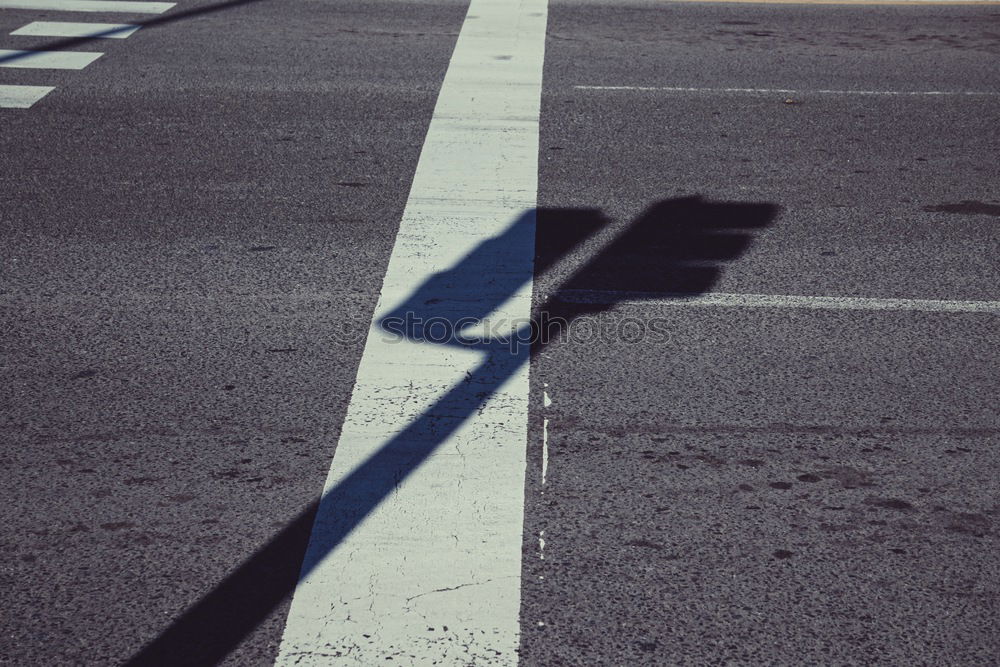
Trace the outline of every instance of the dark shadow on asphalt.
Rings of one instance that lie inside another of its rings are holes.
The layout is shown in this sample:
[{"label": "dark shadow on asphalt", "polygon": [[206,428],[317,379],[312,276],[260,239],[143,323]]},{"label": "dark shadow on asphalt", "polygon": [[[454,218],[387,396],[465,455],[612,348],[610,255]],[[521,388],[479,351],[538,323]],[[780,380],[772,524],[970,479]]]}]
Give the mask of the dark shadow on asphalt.
[{"label": "dark shadow on asphalt", "polygon": [[[129,26],[137,26],[143,29],[157,27],[209,14],[267,1],[268,0],[227,0],[227,1],[181,11],[172,12],[146,20],[130,22]],[[68,49],[84,45],[132,28],[125,28],[105,31],[99,34],[79,37],[74,37],[48,42],[23,49],[24,53],[16,53],[0,57],[0,64],[32,56],[34,51],[52,51]]]},{"label": "dark shadow on asphalt", "polygon": [[[636,293],[663,297],[704,294],[718,280],[725,262],[737,259],[750,244],[753,232],[770,225],[780,208],[770,203],[705,202],[699,196],[661,201],[631,223],[594,257],[577,258],[580,245],[610,223],[599,211],[583,209],[541,209],[524,214],[503,234],[482,243],[456,266],[425,281],[403,304],[378,321],[384,333],[430,344],[426,330],[404,323],[408,312],[422,319],[441,318],[454,334],[459,318],[482,318],[522,287],[530,277],[531,271],[483,271],[483,266],[496,265],[498,254],[535,245],[534,274],[539,275],[561,260],[580,263],[559,290],[591,290],[606,295],[595,303],[560,303],[558,291],[543,308],[553,307],[568,321],[612,308],[618,293],[634,301]],[[287,526],[129,661],[130,665],[206,665],[219,663],[293,592],[298,581],[309,574],[342,541],[410,474],[494,394],[507,378],[546,346],[537,339],[531,345],[511,346],[509,341],[451,342],[446,344],[474,345],[484,357],[474,371],[319,500],[306,508]],[[461,300],[463,289],[478,299]],[[452,296],[446,303],[438,298],[442,293]]]}]

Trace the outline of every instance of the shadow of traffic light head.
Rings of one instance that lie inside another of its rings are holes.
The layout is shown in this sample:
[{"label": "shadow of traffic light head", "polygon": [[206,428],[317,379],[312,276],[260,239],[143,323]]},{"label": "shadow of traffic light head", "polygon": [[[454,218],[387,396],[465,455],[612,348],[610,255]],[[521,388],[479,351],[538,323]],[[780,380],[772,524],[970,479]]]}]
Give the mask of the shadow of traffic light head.
[{"label": "shadow of traffic light head", "polygon": [[[661,201],[651,206],[593,256],[584,259],[543,305],[548,315],[567,319],[609,310],[619,301],[704,294],[717,282],[725,262],[737,259],[751,245],[752,232],[770,225],[781,207],[768,203],[710,202],[696,196]],[[487,317],[524,286],[533,275],[541,276],[562,260],[573,262],[571,255],[590,238],[611,224],[599,210],[543,208],[526,211],[501,234],[482,242],[455,265],[430,277],[378,322],[383,331],[411,340],[486,349],[491,345],[466,341],[455,333],[464,326]],[[429,322],[436,328],[432,337],[425,327]],[[528,254],[533,246],[535,250],[533,264]]]},{"label": "shadow of traffic light head", "polygon": [[[688,297],[709,292],[721,275],[725,264],[740,257],[750,247],[754,232],[770,225],[781,209],[777,204],[767,203],[713,202],[695,196],[661,201],[649,207],[598,253],[584,260],[554,292],[543,306],[548,314],[568,318],[610,310],[617,302]],[[551,264],[567,251],[566,230],[594,224],[587,220],[575,220],[573,214],[544,210],[539,211],[536,260],[541,265]]]}]

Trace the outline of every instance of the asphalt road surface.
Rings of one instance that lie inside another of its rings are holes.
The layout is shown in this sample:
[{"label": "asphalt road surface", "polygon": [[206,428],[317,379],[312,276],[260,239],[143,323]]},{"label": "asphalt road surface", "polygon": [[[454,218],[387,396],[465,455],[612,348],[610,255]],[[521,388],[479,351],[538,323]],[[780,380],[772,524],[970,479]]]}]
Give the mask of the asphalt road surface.
[{"label": "asphalt road surface", "polygon": [[[494,489],[522,508],[519,576],[504,579],[496,595],[519,606],[514,647],[486,659],[436,625],[418,648],[396,644],[391,654],[357,653],[335,644],[304,657],[279,652],[316,511],[344,426],[384,277],[410,242],[397,235],[438,98],[467,20],[468,2],[273,0],[180,0],[174,8],[94,7],[98,12],[0,5],[0,106],[0,136],[0,387],[0,664],[264,664],[417,663],[437,654],[443,664],[995,664],[1000,658],[1000,162],[1000,6],[553,1],[547,7],[540,102],[533,274],[527,277],[535,319],[561,324],[524,359],[530,382],[522,420],[523,483]],[[119,38],[10,34],[35,21],[142,25]],[[21,49],[103,53],[63,59],[77,69],[34,68]],[[430,266],[455,281],[480,284],[475,252],[456,265]],[[326,629],[335,637],[390,632],[343,625],[331,611]],[[493,588],[474,594],[489,613]],[[523,55],[497,54],[496,68]]]}]

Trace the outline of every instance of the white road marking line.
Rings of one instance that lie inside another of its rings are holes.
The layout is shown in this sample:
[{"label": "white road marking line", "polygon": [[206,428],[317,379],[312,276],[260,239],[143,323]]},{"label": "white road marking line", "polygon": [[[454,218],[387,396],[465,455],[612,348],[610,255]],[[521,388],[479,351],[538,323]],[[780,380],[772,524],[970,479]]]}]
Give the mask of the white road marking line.
[{"label": "white road marking line", "polygon": [[14,85],[0,85],[0,108],[29,108],[35,103],[54,89],[54,87],[46,86]]},{"label": "white road marking line", "polygon": [[[543,488],[541,492],[544,496],[544,487],[547,480],[548,460],[549,456],[548,445],[548,430],[549,418],[543,418],[543,436],[542,459],[541,482]],[[547,390],[548,383],[542,384],[547,389],[543,390],[543,407],[547,408],[552,405],[552,401]]]},{"label": "white road marking line", "polygon": [[[422,317],[467,315],[527,322],[531,305],[535,207],[537,203],[538,125],[547,11],[547,0],[472,0],[440,91],[383,284],[380,301],[366,345],[277,658],[279,665],[326,665],[332,659],[359,664],[381,664],[393,657],[405,664],[515,663],[518,648],[524,477],[526,470],[528,383],[527,348],[514,357],[409,340],[391,342],[379,326],[385,316],[411,307],[428,311]],[[395,483],[386,497],[366,484],[368,475]]]},{"label": "white road marking line", "polygon": [[32,51],[0,49],[0,67],[13,68],[54,69],[79,70],[84,68],[102,56],[102,52],[50,51]]},{"label": "white road marking line", "polygon": [[998,4],[996,0],[670,0],[674,2],[708,3],[719,4],[781,4],[814,5],[872,6],[977,6]]},{"label": "white road marking line", "polygon": [[35,21],[10,33],[17,36],[66,37],[101,38],[125,39],[138,30],[140,26],[128,24],[92,23],[68,22],[39,22]]},{"label": "white road marking line", "polygon": [[548,462],[549,455],[548,446],[548,429],[549,419],[545,418],[543,421],[543,440],[542,463],[542,475],[541,480],[543,488],[547,480]]},{"label": "white road marking line", "polygon": [[768,94],[792,94],[805,95],[809,94],[830,95],[904,96],[998,96],[1000,92],[990,91],[884,91],[862,90],[835,90],[825,89],[811,90],[756,88],[707,88],[685,87],[625,86],[609,86],[575,85],[574,89],[602,91],[641,91],[662,92],[723,93]]},{"label": "white road marking line", "polygon": [[177,4],[172,2],[157,2],[118,0],[0,0],[0,9],[21,9],[43,11],[65,11],[111,13],[130,13],[157,14],[165,12]]},{"label": "white road marking line", "polygon": [[671,0],[675,2],[710,3],[725,4],[782,4],[815,5],[873,6],[973,6],[998,4],[996,0]]},{"label": "white road marking line", "polygon": [[1000,314],[1000,301],[980,301],[822,296],[713,293],[699,295],[591,290],[563,290],[554,297],[563,302],[585,304],[597,304],[614,303],[619,306],[708,307],[781,308],[818,309],[827,310],[871,310],[933,312],[959,312]]}]

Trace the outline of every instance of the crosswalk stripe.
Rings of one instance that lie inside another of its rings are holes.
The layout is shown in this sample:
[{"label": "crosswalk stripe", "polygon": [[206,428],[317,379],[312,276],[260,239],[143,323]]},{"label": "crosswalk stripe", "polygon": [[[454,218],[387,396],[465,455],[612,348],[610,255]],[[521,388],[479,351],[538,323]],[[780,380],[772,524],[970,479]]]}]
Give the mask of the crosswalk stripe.
[{"label": "crosswalk stripe", "polygon": [[36,21],[22,27],[9,34],[17,36],[63,37],[100,38],[108,38],[123,39],[128,37],[138,30],[140,26],[129,24],[94,23],[66,22],[40,22]]},{"label": "crosswalk stripe", "polygon": [[322,665],[334,660],[366,664],[513,664],[517,661],[528,395],[527,349],[482,351],[424,341],[433,334],[386,336],[391,318],[408,313],[446,325],[462,318],[525,323],[530,315],[538,157],[538,125],[547,7],[546,0],[472,0],[438,97],[383,284],[382,290],[287,622],[277,662],[282,665]]},{"label": "crosswalk stripe", "polygon": [[101,52],[51,51],[33,51],[0,49],[0,67],[13,68],[54,69],[77,70],[82,69],[103,55]]},{"label": "crosswalk stripe", "polygon": [[172,2],[158,2],[115,0],[0,0],[0,9],[20,9],[33,10],[114,13],[132,13],[155,14],[163,13],[177,4]]},{"label": "crosswalk stripe", "polygon": [[16,85],[0,85],[0,108],[29,108],[38,101],[54,89],[54,87],[46,86]]}]

